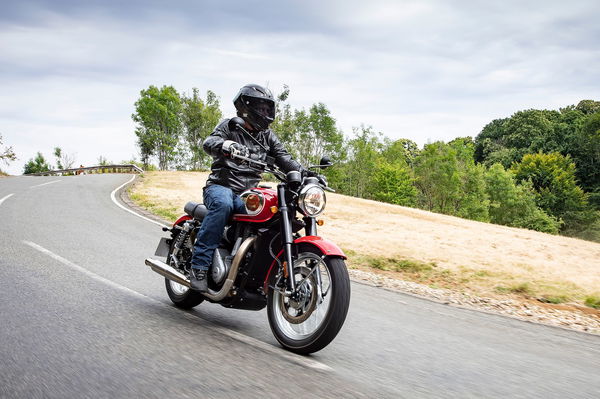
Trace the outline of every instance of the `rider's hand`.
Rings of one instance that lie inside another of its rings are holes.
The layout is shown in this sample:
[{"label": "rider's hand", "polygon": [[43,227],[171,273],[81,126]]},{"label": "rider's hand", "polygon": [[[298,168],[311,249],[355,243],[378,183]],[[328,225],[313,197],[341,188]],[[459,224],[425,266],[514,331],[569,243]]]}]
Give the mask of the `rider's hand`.
[{"label": "rider's hand", "polygon": [[329,186],[325,176],[323,175],[318,175],[316,176],[319,182],[319,184],[325,187]]},{"label": "rider's hand", "polygon": [[328,183],[325,177],[325,176],[319,174],[313,171],[307,170],[303,173],[305,173],[305,176],[312,177],[316,177],[318,180],[319,184],[325,187],[327,187]]},{"label": "rider's hand", "polygon": [[249,157],[250,153],[249,149],[245,146],[239,143],[229,140],[223,142],[222,148],[222,152],[227,156],[235,155],[239,155],[245,157]]}]

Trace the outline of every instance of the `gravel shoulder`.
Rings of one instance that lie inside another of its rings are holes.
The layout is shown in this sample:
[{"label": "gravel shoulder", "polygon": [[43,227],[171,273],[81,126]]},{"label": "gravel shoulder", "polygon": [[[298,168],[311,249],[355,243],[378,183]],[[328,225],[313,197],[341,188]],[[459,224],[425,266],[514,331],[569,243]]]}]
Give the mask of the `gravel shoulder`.
[{"label": "gravel shoulder", "polygon": [[[461,270],[467,267],[471,270],[493,270],[531,279],[550,278],[585,287],[589,292],[600,288],[600,244],[524,230],[476,222],[428,212],[339,195],[330,195],[328,210],[334,209],[325,215],[326,226],[321,229],[324,235],[346,248],[350,248],[362,254],[386,253],[389,257],[397,256],[423,262],[434,262],[451,271]],[[440,288],[405,280],[401,274],[354,265],[351,258],[348,263],[350,275],[353,281],[434,300],[447,305],[478,310],[532,322],[600,335],[600,311],[574,303],[550,304],[511,295],[501,295],[483,290],[473,293],[464,287]],[[120,190],[121,201],[138,213],[169,225],[163,211],[160,217],[149,211],[148,199],[159,201],[174,214],[178,214],[187,200],[201,200],[201,189],[207,174],[197,172],[159,172],[150,186],[136,178],[133,186]],[[347,229],[348,222],[352,224],[355,234],[349,235]],[[390,227],[391,223],[402,226],[401,233]],[[129,192],[134,193],[135,200],[130,197]]]}]

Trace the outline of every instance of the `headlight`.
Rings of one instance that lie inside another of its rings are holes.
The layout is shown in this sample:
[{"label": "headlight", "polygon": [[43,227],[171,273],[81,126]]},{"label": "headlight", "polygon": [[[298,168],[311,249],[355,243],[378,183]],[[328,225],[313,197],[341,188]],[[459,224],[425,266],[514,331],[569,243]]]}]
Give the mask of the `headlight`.
[{"label": "headlight", "polygon": [[324,190],[318,185],[314,184],[309,184],[301,189],[298,201],[299,201],[299,206],[302,212],[307,216],[316,216],[323,212],[326,203],[326,199]]}]

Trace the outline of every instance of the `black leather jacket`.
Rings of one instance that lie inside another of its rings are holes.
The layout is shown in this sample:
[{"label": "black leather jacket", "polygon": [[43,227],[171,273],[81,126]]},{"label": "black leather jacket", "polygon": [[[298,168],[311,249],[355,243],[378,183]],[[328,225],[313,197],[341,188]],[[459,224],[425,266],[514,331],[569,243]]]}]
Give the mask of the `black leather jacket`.
[{"label": "black leather jacket", "polygon": [[305,170],[298,162],[293,159],[273,132],[269,129],[257,133],[253,133],[255,138],[269,150],[268,153],[246,134],[240,130],[230,131],[228,125],[229,119],[226,119],[217,126],[211,135],[204,140],[203,148],[214,160],[211,167],[211,172],[206,185],[216,184],[231,188],[234,193],[238,194],[247,189],[257,186],[261,178],[262,170],[237,160],[226,157],[221,150],[224,140],[231,140],[247,146],[252,154],[252,158],[264,162],[267,156],[273,157],[277,166],[285,172],[293,170],[304,172]]}]

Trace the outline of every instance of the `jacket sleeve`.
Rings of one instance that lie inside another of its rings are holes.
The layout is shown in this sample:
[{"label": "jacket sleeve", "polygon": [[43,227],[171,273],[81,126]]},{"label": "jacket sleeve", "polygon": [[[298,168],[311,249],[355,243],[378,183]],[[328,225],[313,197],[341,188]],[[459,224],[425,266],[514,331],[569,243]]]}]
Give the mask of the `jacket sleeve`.
[{"label": "jacket sleeve", "polygon": [[215,129],[203,142],[203,148],[205,152],[214,157],[218,157],[221,153],[222,144],[226,140],[230,140],[231,134],[228,127],[228,120],[223,120]]},{"label": "jacket sleeve", "polygon": [[278,167],[287,173],[288,172],[294,170],[298,171],[302,173],[306,170],[299,162],[295,161],[292,157],[287,151],[283,145],[271,130],[269,137],[269,146],[270,148],[269,155],[275,159],[275,162]]}]

